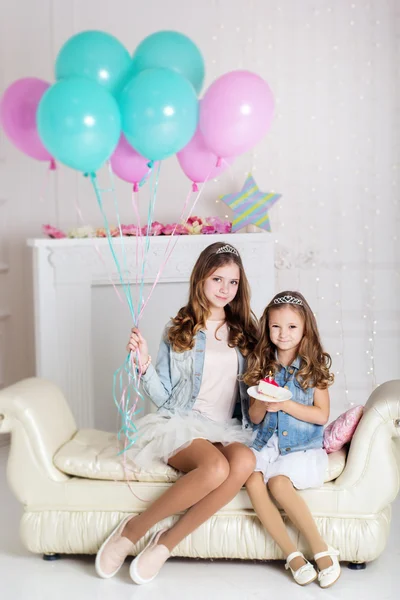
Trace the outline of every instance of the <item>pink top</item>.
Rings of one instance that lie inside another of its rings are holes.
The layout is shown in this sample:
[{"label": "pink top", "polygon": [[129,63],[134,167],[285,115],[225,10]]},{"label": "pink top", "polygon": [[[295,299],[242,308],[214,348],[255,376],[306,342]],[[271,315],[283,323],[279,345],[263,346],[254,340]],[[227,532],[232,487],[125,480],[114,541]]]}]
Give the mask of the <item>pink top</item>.
[{"label": "pink top", "polygon": [[206,321],[206,346],[202,381],[198,396],[193,407],[194,410],[215,421],[225,421],[232,418],[237,396],[238,380],[238,361],[236,349],[228,347],[228,327],[225,323],[216,331],[223,321],[210,321]]}]

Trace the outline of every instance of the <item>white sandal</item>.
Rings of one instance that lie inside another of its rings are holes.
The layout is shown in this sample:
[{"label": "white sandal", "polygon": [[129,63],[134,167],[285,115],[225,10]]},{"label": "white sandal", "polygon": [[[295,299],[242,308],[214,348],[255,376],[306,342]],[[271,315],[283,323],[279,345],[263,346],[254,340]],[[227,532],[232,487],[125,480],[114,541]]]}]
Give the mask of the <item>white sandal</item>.
[{"label": "white sandal", "polygon": [[[292,553],[287,557],[285,567],[286,570],[290,569],[292,573],[294,579],[299,585],[304,586],[316,580],[318,575],[314,567],[310,562],[305,559],[304,555],[300,552],[297,551]],[[291,568],[290,563],[295,557],[302,557],[306,562],[306,564],[302,566],[297,570],[295,571]]]},{"label": "white sandal", "polygon": [[328,546],[328,550],[323,552],[317,553],[314,557],[315,560],[325,557],[330,557],[332,561],[332,565],[324,569],[319,571],[318,576],[318,580],[321,588],[327,588],[333,585],[339,578],[341,573],[341,569],[338,558],[340,552],[330,546]]}]

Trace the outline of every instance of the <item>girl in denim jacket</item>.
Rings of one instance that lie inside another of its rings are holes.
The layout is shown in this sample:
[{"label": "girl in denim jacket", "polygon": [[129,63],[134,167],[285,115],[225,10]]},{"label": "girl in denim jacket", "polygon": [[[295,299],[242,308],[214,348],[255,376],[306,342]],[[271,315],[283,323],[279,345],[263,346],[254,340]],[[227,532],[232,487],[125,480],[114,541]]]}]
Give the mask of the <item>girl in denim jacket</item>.
[{"label": "girl in denim jacket", "polygon": [[[327,466],[327,456],[322,447],[323,437],[323,427],[329,417],[329,398],[328,387],[333,381],[333,376],[330,372],[331,358],[322,348],[315,317],[304,297],[298,292],[285,291],[275,296],[265,309],[260,324],[260,338],[254,351],[249,355],[248,366],[244,379],[247,384],[254,385],[266,375],[273,373],[277,384],[290,390],[293,398],[280,402],[266,401],[250,398],[249,416],[256,430],[256,437],[252,445],[256,460],[255,472],[248,481],[246,486],[254,508],[263,525],[282,551],[286,558],[286,569],[290,569],[296,582],[303,586],[318,578],[321,587],[330,587],[340,576],[338,552],[324,543],[308,507],[296,490],[300,490],[322,486]],[[273,500],[278,502],[294,525],[305,538],[315,559],[319,573],[315,569],[296,548],[295,544],[288,534],[282,516]]]},{"label": "girl in denim jacket", "polygon": [[[101,577],[108,578],[116,574],[135,544],[156,524],[167,517],[186,511],[170,529],[157,531],[145,548],[131,563],[130,574],[135,583],[142,584],[154,579],[176,545],[235,497],[256,466],[254,454],[245,444],[250,445],[253,434],[246,410],[248,403],[245,384],[239,381],[244,371],[244,358],[257,342],[257,325],[250,308],[249,287],[240,256],[234,247],[222,241],[206,247],[200,255],[191,274],[189,300],[167,326],[162,339],[155,368],[151,363],[146,341],[137,328],[133,328],[127,349],[140,357],[140,368],[144,390],[158,408],[158,412],[144,417],[137,422],[138,438],[133,448],[126,452],[137,466],[145,468],[160,459],[185,474],[170,487],[144,512],[124,518],[103,544],[96,558],[96,570]],[[243,413],[244,427],[232,416]]]}]

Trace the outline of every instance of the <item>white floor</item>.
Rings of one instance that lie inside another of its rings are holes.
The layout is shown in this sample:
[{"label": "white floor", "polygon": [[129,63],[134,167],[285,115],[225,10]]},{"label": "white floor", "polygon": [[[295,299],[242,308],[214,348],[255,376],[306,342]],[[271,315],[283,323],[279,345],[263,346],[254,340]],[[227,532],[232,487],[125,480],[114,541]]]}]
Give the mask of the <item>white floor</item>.
[{"label": "white floor", "polygon": [[316,598],[350,600],[394,600],[399,597],[398,573],[400,554],[400,500],[395,504],[390,540],[384,554],[364,571],[351,571],[343,564],[342,576],[335,586],[327,590],[321,590],[315,582],[304,589],[294,584],[283,568],[283,563],[259,563],[236,561],[195,561],[175,559],[169,561],[154,582],[146,586],[135,586],[129,578],[127,561],[120,573],[112,580],[101,580],[95,574],[93,557],[63,557],[57,561],[49,563],[26,551],[19,540],[18,530],[21,508],[15,500],[7,486],[5,470],[8,448],[0,448],[0,600],[112,600],[144,599],[149,600],[258,600],[264,599],[291,600]]}]

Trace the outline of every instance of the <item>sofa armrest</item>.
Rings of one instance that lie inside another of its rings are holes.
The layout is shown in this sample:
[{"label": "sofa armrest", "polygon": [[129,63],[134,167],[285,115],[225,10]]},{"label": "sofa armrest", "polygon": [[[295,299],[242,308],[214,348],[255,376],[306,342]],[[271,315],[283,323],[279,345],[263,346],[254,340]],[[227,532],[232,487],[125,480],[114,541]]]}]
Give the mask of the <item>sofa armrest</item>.
[{"label": "sofa armrest", "polygon": [[351,443],[345,469],[335,482],[335,486],[346,491],[347,501],[351,501],[351,497],[360,504],[360,498],[365,506],[360,506],[360,511],[370,509],[376,511],[381,510],[395,499],[398,493],[400,485],[400,455],[399,451],[400,441],[400,380],[393,380],[380,385],[371,395],[365,407],[364,414],[357,428]]},{"label": "sofa armrest", "polygon": [[68,477],[56,468],[53,463],[53,454],[77,432],[76,424],[68,405],[61,391],[54,383],[38,378],[29,378],[0,391],[0,433],[11,433],[11,445],[7,469],[8,480],[16,495],[21,502],[26,503],[29,489],[32,485],[36,487],[49,481],[58,482],[68,480]]}]

